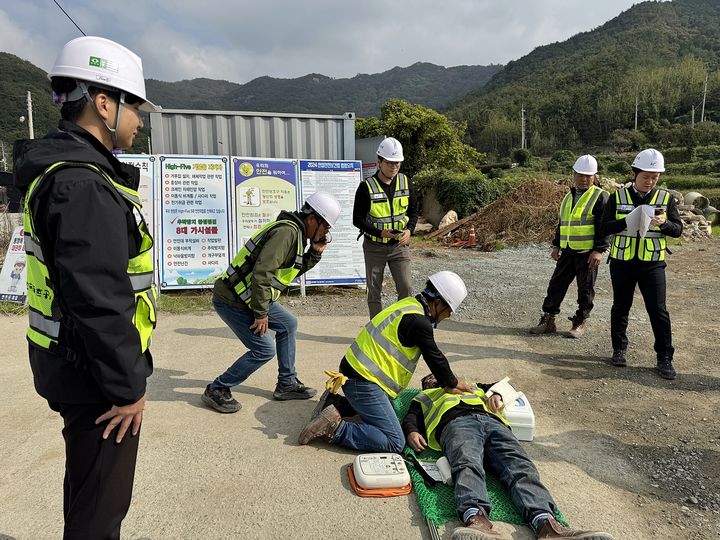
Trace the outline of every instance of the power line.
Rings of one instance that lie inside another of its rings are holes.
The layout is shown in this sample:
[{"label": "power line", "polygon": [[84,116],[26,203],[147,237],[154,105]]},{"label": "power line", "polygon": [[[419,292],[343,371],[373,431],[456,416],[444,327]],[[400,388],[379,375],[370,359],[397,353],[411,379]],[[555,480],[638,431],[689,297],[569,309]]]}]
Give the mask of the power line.
[{"label": "power line", "polygon": [[63,8],[59,3],[57,0],[53,0],[54,2],[59,8],[66,16],[85,37],[86,35],[85,33],[78,25]]}]

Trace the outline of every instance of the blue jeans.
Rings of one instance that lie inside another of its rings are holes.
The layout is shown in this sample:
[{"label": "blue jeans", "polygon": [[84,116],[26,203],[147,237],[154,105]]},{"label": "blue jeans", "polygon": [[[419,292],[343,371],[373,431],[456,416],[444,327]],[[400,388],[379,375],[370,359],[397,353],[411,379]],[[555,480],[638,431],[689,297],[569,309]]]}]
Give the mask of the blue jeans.
[{"label": "blue jeans", "polygon": [[509,490],[512,501],[520,511],[525,522],[529,524],[535,515],[546,512],[555,515],[556,507],[550,494],[541,482],[537,469],[508,427],[486,414],[472,414],[454,419],[445,426],[441,434],[440,441],[443,451],[451,466],[457,509],[460,518],[469,508],[478,508],[484,510],[488,516],[491,507],[487,491],[484,463],[497,475],[501,483]]},{"label": "blue jeans", "polygon": [[279,368],[278,379],[279,384],[284,385],[294,384],[296,380],[295,364],[297,319],[279,304],[273,301],[269,306],[268,319],[269,329],[275,331],[275,341],[267,331],[262,337],[249,329],[255,320],[254,314],[250,309],[235,306],[213,299],[213,306],[221,318],[249,350],[241,356],[221,375],[213,381],[212,388],[230,388],[243,382],[253,373],[274,357],[277,352]]},{"label": "blue jeans", "polygon": [[363,451],[388,452],[400,453],[405,446],[405,438],[399,421],[392,407],[389,396],[377,384],[364,380],[349,378],[342,387],[345,397],[364,423],[358,423],[345,421],[341,422],[331,442],[335,444]]}]

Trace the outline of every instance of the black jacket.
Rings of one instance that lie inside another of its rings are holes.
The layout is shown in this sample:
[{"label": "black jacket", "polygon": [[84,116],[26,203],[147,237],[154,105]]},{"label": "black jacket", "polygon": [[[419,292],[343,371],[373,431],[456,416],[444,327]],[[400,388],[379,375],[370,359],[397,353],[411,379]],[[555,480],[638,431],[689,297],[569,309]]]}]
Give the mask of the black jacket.
[{"label": "black jacket", "polygon": [[[59,299],[63,315],[60,342],[77,356],[71,361],[30,344],[29,354],[36,390],[50,402],[77,403],[110,403],[120,406],[136,402],[145,393],[146,379],[152,372],[151,353],[142,354],[139,335],[132,321],[135,310],[134,292],[127,272],[128,260],[139,252],[140,238],[132,206],[97,174],[87,168],[64,168],[45,179],[33,199],[32,214],[56,295]],[[92,163],[103,169],[119,184],[137,190],[140,172],[134,167],[121,163],[93,136],[73,123],[61,120],[58,130],[39,140],[18,140],[14,145],[15,184],[24,195],[33,180],[49,166],[59,161],[71,161]]]},{"label": "black jacket", "polygon": [[[398,336],[400,343],[406,347],[418,347],[425,362],[442,387],[455,387],[459,382],[451,370],[448,360],[435,343],[433,325],[430,321],[429,309],[423,295],[419,294],[415,297],[423,306],[425,314],[407,314],[403,316],[398,326]],[[349,363],[344,356],[339,367],[342,374],[355,379],[364,379]]]},{"label": "black jacket", "polygon": [[[480,405],[470,405],[462,402],[443,414],[435,430],[435,436],[438,442],[445,426],[455,419],[464,416],[475,414],[483,414],[502,422],[497,416],[488,412]],[[420,403],[413,400],[407,413],[402,422],[402,428],[406,437],[413,432],[417,432],[427,439],[427,435],[425,427],[424,417]],[[475,383],[477,387],[485,392],[489,390],[492,384]]]},{"label": "black jacket", "polygon": [[[626,229],[626,218],[620,219],[616,219],[617,209],[616,195],[612,194],[605,206],[602,222],[602,232],[606,235],[613,235]],[[680,216],[674,197],[670,196],[666,214],[666,221],[659,227],[661,232],[666,236],[676,238],[682,236],[683,226],[683,222]],[[635,257],[629,261],[622,261],[615,259],[610,259],[610,264],[628,264],[639,265],[642,267],[653,268],[659,266],[666,267],[666,261],[641,261],[636,250]],[[637,192],[633,186],[627,189],[630,193],[632,202],[635,207],[639,206],[643,204],[648,204],[654,194],[658,188],[654,188],[644,196]]]},{"label": "black jacket", "polygon": [[[355,194],[353,212],[353,225],[359,229],[362,233],[377,237],[381,236],[382,231],[369,222],[368,215],[371,207],[370,194],[366,181],[364,181],[359,184]],[[407,176],[409,191],[409,200],[406,212],[408,219],[406,229],[413,233],[418,220],[419,214],[417,196],[411,179]],[[378,183],[386,193],[390,206],[392,207],[396,182],[394,178],[392,182],[387,184],[378,179]],[[398,243],[398,240],[390,239],[387,245],[394,245]]]}]

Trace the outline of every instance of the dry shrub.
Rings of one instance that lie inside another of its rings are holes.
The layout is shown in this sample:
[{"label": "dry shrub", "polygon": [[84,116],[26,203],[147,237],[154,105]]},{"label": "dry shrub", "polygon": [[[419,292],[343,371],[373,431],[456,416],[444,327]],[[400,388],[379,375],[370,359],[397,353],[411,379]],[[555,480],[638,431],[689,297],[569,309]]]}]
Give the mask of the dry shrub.
[{"label": "dry shrub", "polygon": [[506,246],[530,242],[551,242],[558,222],[558,208],[569,186],[538,179],[531,179],[524,182],[516,188],[479,211],[476,216],[451,234],[450,243],[468,239],[470,226],[475,228],[478,247],[483,250],[493,250],[499,241]]}]

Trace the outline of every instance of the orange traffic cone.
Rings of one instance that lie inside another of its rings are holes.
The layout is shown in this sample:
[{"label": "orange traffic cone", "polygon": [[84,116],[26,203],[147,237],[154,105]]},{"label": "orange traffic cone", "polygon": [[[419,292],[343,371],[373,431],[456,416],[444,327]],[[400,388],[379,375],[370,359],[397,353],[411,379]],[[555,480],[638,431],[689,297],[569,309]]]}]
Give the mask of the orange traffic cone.
[{"label": "orange traffic cone", "polygon": [[472,247],[476,247],[477,244],[476,235],[475,231],[474,226],[471,225],[469,232],[468,239],[465,247],[471,248]]}]

